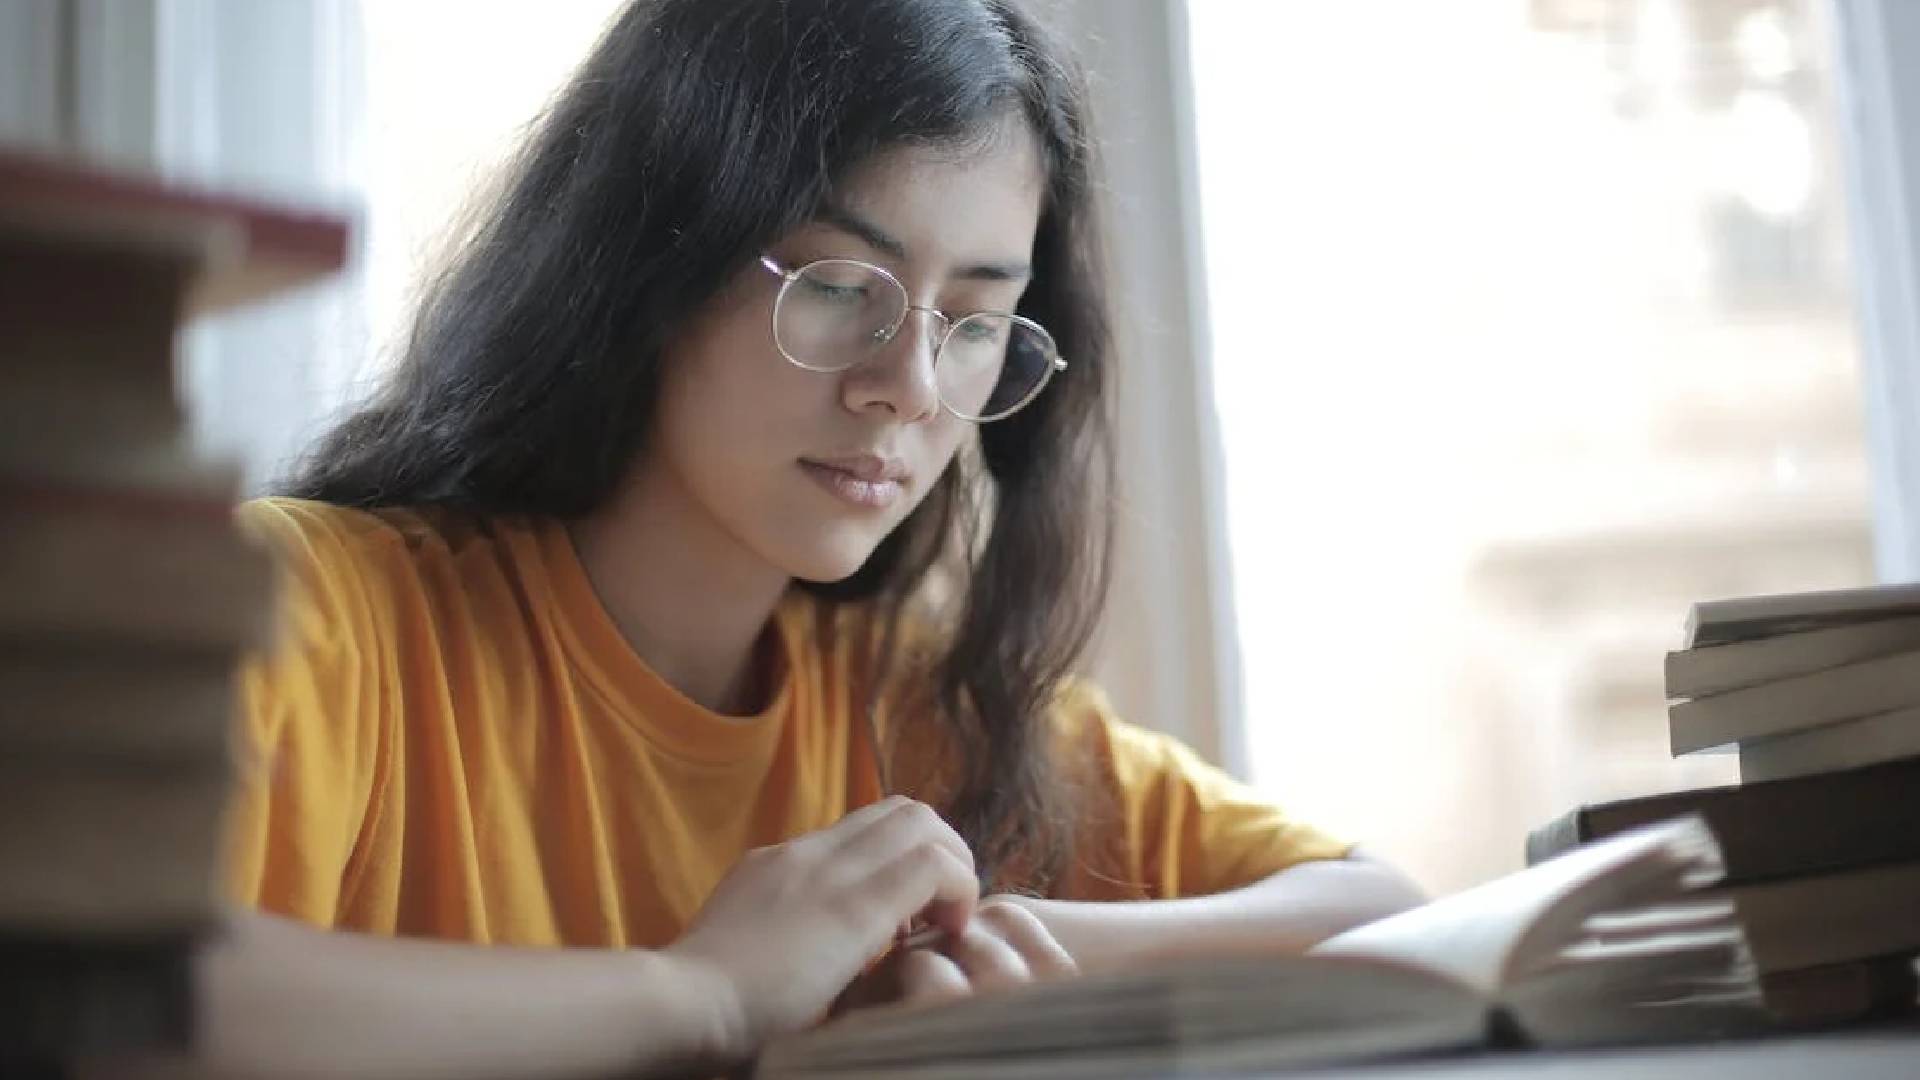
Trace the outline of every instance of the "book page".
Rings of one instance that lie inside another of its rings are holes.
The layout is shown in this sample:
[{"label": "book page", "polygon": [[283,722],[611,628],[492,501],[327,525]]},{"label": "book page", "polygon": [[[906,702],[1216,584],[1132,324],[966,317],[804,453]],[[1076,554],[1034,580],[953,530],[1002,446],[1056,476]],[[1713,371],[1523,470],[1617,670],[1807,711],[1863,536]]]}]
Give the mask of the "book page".
[{"label": "book page", "polygon": [[1616,923],[1599,936],[1563,950],[1553,964],[1508,988],[1506,1004],[1530,1036],[1549,1045],[1589,1045],[1749,1033],[1765,1020],[1756,972],[1729,903],[1700,904],[1697,912],[1663,908],[1631,923]]},{"label": "book page", "polygon": [[1310,951],[1315,955],[1369,957],[1398,960],[1442,972],[1495,1000],[1509,982],[1552,962],[1558,951],[1578,938],[1589,915],[1620,908],[1655,904],[1718,876],[1717,850],[1701,818],[1690,816],[1636,830],[1569,852],[1556,859],[1337,936]]},{"label": "book page", "polygon": [[1477,1044],[1486,1031],[1488,1005],[1447,977],[1423,969],[1370,959],[1248,955],[1194,960],[1149,969],[1035,984],[931,1007],[895,1006],[866,1011],[776,1042],[763,1056],[757,1076],[769,1077],[876,1075],[892,1076],[1067,1077],[1178,1071],[1201,1062],[1265,1069]]}]

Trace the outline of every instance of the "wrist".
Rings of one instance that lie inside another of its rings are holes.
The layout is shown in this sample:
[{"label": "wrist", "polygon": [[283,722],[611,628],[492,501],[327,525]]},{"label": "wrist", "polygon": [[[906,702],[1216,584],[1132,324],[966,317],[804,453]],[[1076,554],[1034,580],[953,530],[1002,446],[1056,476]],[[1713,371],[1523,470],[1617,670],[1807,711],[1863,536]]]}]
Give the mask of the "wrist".
[{"label": "wrist", "polygon": [[1082,973],[1091,974],[1115,971],[1177,955],[1182,901],[1074,901],[1013,896],[1004,898],[1031,912],[1072,958]]},{"label": "wrist", "polygon": [[1091,972],[1110,966],[1107,962],[1113,953],[1112,942],[1103,942],[1098,924],[1101,905],[1017,895],[1004,895],[993,898],[997,902],[1005,902],[1022,908],[1034,916],[1083,972]]},{"label": "wrist", "polygon": [[713,960],[671,947],[646,954],[652,963],[660,965],[659,979],[647,981],[666,990],[662,996],[677,1013],[673,1030],[687,1033],[680,1055],[699,1071],[724,1072],[748,1060],[758,1047],[745,999],[736,980]]}]

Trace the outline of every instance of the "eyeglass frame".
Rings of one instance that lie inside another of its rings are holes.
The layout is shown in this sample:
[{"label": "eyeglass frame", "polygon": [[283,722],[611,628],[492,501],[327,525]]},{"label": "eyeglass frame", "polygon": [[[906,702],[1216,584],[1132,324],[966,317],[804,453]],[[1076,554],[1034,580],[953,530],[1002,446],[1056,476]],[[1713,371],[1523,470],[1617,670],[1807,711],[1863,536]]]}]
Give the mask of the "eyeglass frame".
[{"label": "eyeglass frame", "polygon": [[931,365],[936,368],[952,333],[963,322],[980,314],[1005,318],[1038,332],[1048,344],[1052,357],[1035,386],[1016,403],[991,417],[971,417],[952,407],[939,392],[937,377],[935,388],[941,407],[959,419],[976,424],[990,423],[1009,418],[1030,404],[1068,364],[1050,331],[1034,320],[1012,312],[984,311],[971,312],[956,318],[937,308],[913,304],[911,294],[895,275],[881,266],[858,259],[831,257],[816,259],[789,270],[770,254],[763,253],[759,258],[759,265],[782,281],[769,316],[775,346],[787,361],[800,369],[821,374],[833,374],[851,370],[866,362],[866,358],[856,359],[838,367],[825,367],[800,361],[788,351],[778,332],[778,316],[788,288],[810,269],[823,264],[846,264],[869,270],[895,287],[906,301],[897,319],[885,329],[885,336],[877,339],[880,344],[890,343],[913,311],[930,314],[940,321],[943,331],[933,350]]}]

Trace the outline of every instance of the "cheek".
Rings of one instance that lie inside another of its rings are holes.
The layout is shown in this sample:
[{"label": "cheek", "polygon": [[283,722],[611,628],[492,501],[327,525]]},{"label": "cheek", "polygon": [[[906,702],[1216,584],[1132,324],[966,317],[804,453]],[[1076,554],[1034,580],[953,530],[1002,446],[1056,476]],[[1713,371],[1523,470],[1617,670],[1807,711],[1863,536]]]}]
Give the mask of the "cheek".
[{"label": "cheek", "polygon": [[927,477],[927,481],[920,485],[922,498],[947,470],[960,467],[956,459],[977,449],[977,430],[974,426],[943,412],[939,418],[928,425],[923,445],[925,457],[916,470],[918,474]]},{"label": "cheek", "polygon": [[726,331],[686,342],[668,357],[661,399],[661,427],[679,443],[696,442],[727,458],[759,457],[758,448],[773,448],[788,439],[806,412],[818,409],[819,379],[785,362],[756,325],[728,327]]}]

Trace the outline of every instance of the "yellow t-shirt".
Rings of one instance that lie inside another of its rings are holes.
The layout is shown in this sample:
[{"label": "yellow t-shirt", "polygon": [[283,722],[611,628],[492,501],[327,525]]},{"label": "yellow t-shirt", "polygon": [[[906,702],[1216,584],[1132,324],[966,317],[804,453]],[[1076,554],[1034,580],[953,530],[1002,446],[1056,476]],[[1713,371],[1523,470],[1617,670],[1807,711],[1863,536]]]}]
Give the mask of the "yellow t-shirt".
[{"label": "yellow t-shirt", "polygon": [[[242,507],[241,525],[270,543],[285,567],[281,638],[274,650],[249,661],[241,675],[242,785],[231,819],[228,884],[236,901],[324,926],[486,943],[610,947],[661,947],[678,937],[720,878],[745,851],[824,827],[881,795],[851,650],[822,635],[815,602],[797,593],[775,615],[785,675],[764,713],[747,719],[716,716],[673,690],[632,651],[598,601],[563,527],[554,521],[502,519],[481,522],[394,509],[372,513],[273,498]],[[1078,899],[1162,898],[1235,888],[1305,859],[1341,857],[1347,846],[1282,814],[1175,742],[1117,721],[1095,689],[1076,685],[1059,697],[1054,719],[1093,760],[1096,829],[1057,894]]]}]

